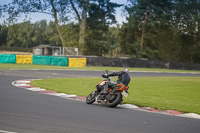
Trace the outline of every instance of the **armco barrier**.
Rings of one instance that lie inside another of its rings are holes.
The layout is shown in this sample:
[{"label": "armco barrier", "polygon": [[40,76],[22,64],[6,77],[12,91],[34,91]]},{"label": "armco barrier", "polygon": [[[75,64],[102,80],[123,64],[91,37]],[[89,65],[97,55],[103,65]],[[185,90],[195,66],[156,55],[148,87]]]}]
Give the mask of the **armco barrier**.
[{"label": "armco barrier", "polygon": [[68,61],[68,67],[86,67],[86,58],[70,58],[68,59],[69,63]]},{"label": "armco barrier", "polygon": [[19,64],[32,64],[33,56],[34,55],[16,55],[16,63]]},{"label": "armco barrier", "polygon": [[56,57],[52,56],[51,65],[65,66],[69,65],[68,64],[68,58],[66,57]]},{"label": "armco barrier", "polygon": [[15,64],[16,62],[16,55],[8,54],[0,54],[0,63],[11,63]]},{"label": "armco barrier", "polygon": [[33,55],[33,64],[44,65],[51,65],[52,56],[45,56]]}]

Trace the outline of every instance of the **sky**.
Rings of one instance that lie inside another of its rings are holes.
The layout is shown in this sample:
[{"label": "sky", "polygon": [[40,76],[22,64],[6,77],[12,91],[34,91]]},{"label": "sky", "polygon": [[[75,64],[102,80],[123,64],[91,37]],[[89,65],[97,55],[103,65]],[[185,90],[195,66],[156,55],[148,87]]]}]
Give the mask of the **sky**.
[{"label": "sky", "polygon": [[[52,20],[53,22],[53,18],[49,15],[40,13],[30,13],[32,14],[28,15],[28,21],[29,19],[32,23],[36,23],[34,22],[39,21],[45,19],[48,21]],[[126,21],[125,16],[122,15],[122,8],[117,8],[116,11],[116,17],[117,23],[121,25],[122,23]],[[127,2],[127,0],[111,0],[109,1],[114,2],[120,4],[126,4]],[[3,5],[8,3],[12,1],[13,0],[0,0],[0,5]],[[21,15],[23,16],[22,17],[18,18],[18,21],[14,23],[19,23],[24,21],[25,17],[25,15]],[[4,23],[3,22],[5,18],[0,18],[0,23]],[[9,15],[4,14],[5,16],[5,17]]]}]

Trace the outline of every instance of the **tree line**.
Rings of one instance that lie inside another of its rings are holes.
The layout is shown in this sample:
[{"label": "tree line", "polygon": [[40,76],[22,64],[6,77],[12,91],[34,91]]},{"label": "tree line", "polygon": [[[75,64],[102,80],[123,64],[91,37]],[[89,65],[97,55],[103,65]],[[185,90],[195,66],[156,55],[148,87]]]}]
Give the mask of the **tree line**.
[{"label": "tree line", "polygon": [[[158,60],[172,61],[196,63],[200,63],[200,0],[127,0],[127,5],[122,5],[105,0],[27,0],[15,0],[15,1],[6,5],[1,5],[0,12],[1,18],[3,12],[7,12],[9,15],[7,22],[11,22],[18,18],[22,14],[27,14],[35,12],[50,14],[55,20],[48,22],[45,19],[35,23],[28,21],[16,24],[0,24],[0,46],[15,47],[23,47],[30,48],[42,44],[48,44],[71,47],[77,47],[81,50],[83,54],[87,55],[108,56],[113,57],[126,56],[136,58],[144,58]],[[126,15],[127,22],[124,22],[122,25],[112,26],[111,25],[116,23],[115,10],[119,7],[123,7],[123,14]],[[72,18],[77,20],[77,22],[68,21]]]}]

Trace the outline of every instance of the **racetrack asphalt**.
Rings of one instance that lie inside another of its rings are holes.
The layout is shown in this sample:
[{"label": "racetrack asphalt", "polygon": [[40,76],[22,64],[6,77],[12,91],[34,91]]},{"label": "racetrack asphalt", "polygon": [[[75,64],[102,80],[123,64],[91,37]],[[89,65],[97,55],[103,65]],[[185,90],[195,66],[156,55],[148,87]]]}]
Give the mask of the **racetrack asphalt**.
[{"label": "racetrack asphalt", "polygon": [[[8,133],[16,132],[17,133],[91,133],[119,133],[123,132],[128,133],[194,133],[200,133],[200,120],[175,116],[166,115],[142,111],[136,110],[131,110],[118,107],[113,109],[98,104],[88,105],[86,103],[43,94],[30,91],[12,86],[11,83],[16,80],[27,79],[55,78],[66,77],[100,77],[105,71],[85,71],[51,70],[0,70],[0,133],[4,131]],[[134,77],[173,76],[200,76],[200,74],[188,74],[184,73],[180,74],[174,73],[159,73],[131,72],[130,75]]]},{"label": "racetrack asphalt", "polygon": [[[54,78],[71,77],[102,77],[100,76],[106,72],[104,71],[98,71],[80,70],[0,70],[0,75],[15,76],[20,76],[30,78]],[[170,76],[177,77],[188,77],[186,76],[193,77],[200,77],[200,73],[176,73],[158,72],[129,72],[130,76],[133,77],[166,77]]]}]

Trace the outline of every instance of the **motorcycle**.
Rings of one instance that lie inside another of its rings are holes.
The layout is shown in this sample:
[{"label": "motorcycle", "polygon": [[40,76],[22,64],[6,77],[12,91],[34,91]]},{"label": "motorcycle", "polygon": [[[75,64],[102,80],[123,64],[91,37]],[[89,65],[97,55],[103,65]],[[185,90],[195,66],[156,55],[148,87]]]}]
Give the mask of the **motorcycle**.
[{"label": "motorcycle", "polygon": [[[129,87],[122,84],[116,84],[113,86],[108,86],[108,88],[107,93],[104,93],[105,91],[104,85],[111,81],[112,82],[109,77],[104,77],[102,74],[102,76],[104,79],[97,84],[96,87],[97,89],[89,94],[86,99],[86,103],[89,104],[91,104],[95,102],[96,101],[98,103],[107,105],[109,107],[113,108],[117,106],[119,104],[123,102],[123,100],[122,93],[127,99],[128,94],[128,91]],[[105,72],[108,74],[108,71]],[[100,88],[102,89],[99,89]]]}]

